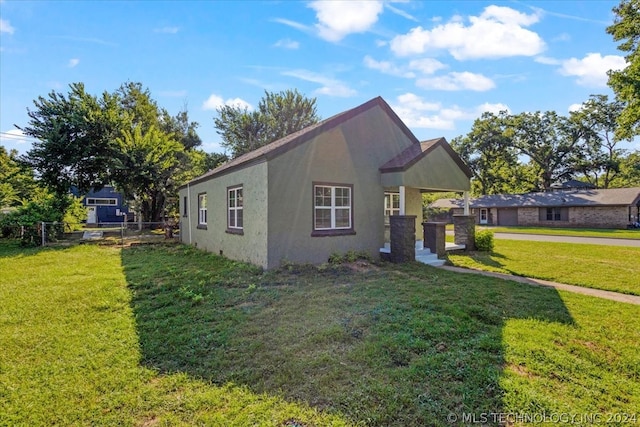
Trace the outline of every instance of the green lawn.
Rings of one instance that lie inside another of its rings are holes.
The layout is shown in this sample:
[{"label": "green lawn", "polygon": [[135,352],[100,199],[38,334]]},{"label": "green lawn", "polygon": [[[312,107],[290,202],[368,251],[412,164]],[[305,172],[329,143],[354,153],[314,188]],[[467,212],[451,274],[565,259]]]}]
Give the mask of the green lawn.
[{"label": "green lawn", "polygon": [[495,248],[493,253],[481,252],[448,254],[449,261],[455,266],[485,270],[542,279],[593,288],[620,292],[640,296],[640,248],[581,244],[494,239]]},{"label": "green lawn", "polygon": [[627,239],[640,239],[640,229],[622,230],[624,229],[605,229],[573,228],[537,227],[515,226],[511,227],[495,226],[478,226],[478,230],[486,229],[498,233],[512,233],[567,236],[588,237],[620,238]]},{"label": "green lawn", "polygon": [[544,414],[596,414],[606,420],[608,414],[634,414],[640,406],[640,307],[483,277],[457,274],[417,264],[321,268],[294,266],[265,274],[249,266],[182,246],[144,246],[122,249],[89,245],[58,249],[23,249],[0,242],[0,425],[120,425],[315,426],[356,424],[378,426],[469,425],[469,417],[496,413],[532,416]]}]

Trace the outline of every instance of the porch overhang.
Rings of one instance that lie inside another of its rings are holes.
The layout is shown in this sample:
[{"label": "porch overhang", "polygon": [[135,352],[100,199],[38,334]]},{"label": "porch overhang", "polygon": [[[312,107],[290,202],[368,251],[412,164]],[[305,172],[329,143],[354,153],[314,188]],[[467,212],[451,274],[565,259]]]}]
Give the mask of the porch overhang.
[{"label": "porch overhang", "polygon": [[458,155],[443,138],[439,138],[415,144],[405,150],[399,155],[380,167],[381,177],[381,183],[383,187],[411,187],[429,191],[441,191],[464,192],[471,190],[470,179],[472,175],[471,171]]}]

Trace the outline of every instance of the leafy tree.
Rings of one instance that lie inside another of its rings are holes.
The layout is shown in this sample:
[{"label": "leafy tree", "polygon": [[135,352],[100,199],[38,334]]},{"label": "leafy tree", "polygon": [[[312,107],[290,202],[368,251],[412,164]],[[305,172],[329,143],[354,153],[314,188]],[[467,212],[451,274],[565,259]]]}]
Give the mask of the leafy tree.
[{"label": "leafy tree", "polygon": [[[48,98],[41,97],[34,101],[36,109],[29,112],[30,122],[22,131],[38,140],[23,159],[25,163],[34,169],[45,184],[54,191],[60,203],[67,201],[66,194],[74,185],[82,194],[110,183],[134,201],[144,221],[160,221],[169,201],[176,200],[177,187],[192,176],[184,171],[205,172],[191,163],[197,159],[194,149],[202,143],[196,131],[198,124],[189,120],[186,108],[173,117],[153,100],[149,91],[139,83],[127,82],[112,93],[104,92],[100,98],[87,94],[82,83],[71,84],[69,95],[52,92]],[[207,157],[203,152],[201,163],[204,167]],[[59,213],[65,212],[66,206],[60,205]]]},{"label": "leafy tree", "polygon": [[0,207],[11,207],[18,206],[32,197],[45,191],[36,183],[33,171],[20,162],[18,157],[18,153],[15,149],[8,152],[4,146],[0,146]]},{"label": "leafy tree", "polygon": [[[114,153],[109,142],[116,132],[116,117],[110,114],[112,104],[108,97],[99,99],[86,93],[82,83],[70,84],[70,91],[68,96],[58,92],[51,92],[47,98],[41,97],[34,101],[36,110],[28,110],[29,124],[23,128],[18,127],[23,133],[36,139],[31,150],[20,159],[27,165],[37,171],[39,179],[57,195],[62,204],[65,200],[64,196],[73,185],[82,192],[86,192],[93,188],[100,188],[109,182],[109,174],[108,165]],[[61,205],[60,213],[67,208]]]},{"label": "leafy tree", "polygon": [[528,156],[537,178],[537,189],[541,191],[549,190],[552,183],[571,177],[575,170],[573,155],[582,149],[585,133],[585,129],[565,117],[559,116],[553,111],[531,113],[523,113],[510,117],[509,131],[514,143],[520,154]]},{"label": "leafy tree", "polygon": [[161,220],[167,197],[176,192],[177,186],[175,176],[186,162],[188,158],[184,153],[184,147],[171,136],[152,126],[145,132],[140,125],[132,130],[123,130],[121,137],[116,138],[117,153],[113,163],[112,179],[116,186],[141,214],[144,221],[156,221]]},{"label": "leafy tree", "polygon": [[479,119],[475,120],[471,130],[466,136],[456,138],[451,141],[451,145],[465,161],[474,174],[471,191],[475,194],[488,194],[517,193],[531,190],[533,185],[527,181],[526,170],[518,161],[518,152],[515,148],[508,127],[510,116],[504,111],[496,115],[486,111]]},{"label": "leafy tree", "polygon": [[616,131],[617,136],[624,139],[640,134],[640,55],[639,51],[640,33],[640,0],[622,0],[620,4],[612,10],[616,16],[614,23],[607,28],[607,32],[612,35],[615,41],[623,41],[617,48],[626,53],[627,66],[623,70],[615,71],[609,71],[609,85],[613,90],[618,100],[625,105],[617,120],[619,127]]},{"label": "leafy tree", "polygon": [[624,107],[620,101],[609,102],[607,95],[592,95],[588,101],[584,103],[581,109],[571,113],[571,120],[578,126],[583,128],[584,145],[582,150],[575,153],[575,170],[584,176],[586,180],[599,188],[608,188],[620,169],[620,159],[625,151],[616,147],[620,139],[614,134],[618,126],[616,121]]},{"label": "leafy tree", "polygon": [[224,106],[218,109],[218,117],[214,117],[214,123],[218,133],[222,136],[222,145],[231,151],[233,157],[237,157],[302,129],[319,121],[316,109],[316,98],[307,98],[296,90],[287,90],[279,93],[272,93],[265,91],[265,95],[258,104],[258,108],[254,111],[235,106]]},{"label": "leafy tree", "polygon": [[610,188],[640,187],[640,151],[634,151],[625,156],[621,156],[619,164],[619,173],[611,181]]}]

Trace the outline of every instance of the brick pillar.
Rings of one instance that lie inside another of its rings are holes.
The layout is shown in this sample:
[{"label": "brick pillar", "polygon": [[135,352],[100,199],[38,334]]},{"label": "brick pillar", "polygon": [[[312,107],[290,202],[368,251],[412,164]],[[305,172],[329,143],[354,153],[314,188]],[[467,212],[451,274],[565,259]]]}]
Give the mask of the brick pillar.
[{"label": "brick pillar", "polygon": [[413,261],[415,260],[415,225],[416,215],[393,215],[388,218],[390,218],[390,239],[391,251],[390,256],[391,262],[398,263]]},{"label": "brick pillar", "polygon": [[475,216],[471,215],[453,215],[454,231],[454,240],[456,244],[464,244],[466,250],[475,250]]},{"label": "brick pillar", "polygon": [[442,222],[423,222],[423,235],[425,248],[429,248],[432,253],[437,254],[438,258],[444,258],[446,254],[445,243],[446,227],[446,223]]}]

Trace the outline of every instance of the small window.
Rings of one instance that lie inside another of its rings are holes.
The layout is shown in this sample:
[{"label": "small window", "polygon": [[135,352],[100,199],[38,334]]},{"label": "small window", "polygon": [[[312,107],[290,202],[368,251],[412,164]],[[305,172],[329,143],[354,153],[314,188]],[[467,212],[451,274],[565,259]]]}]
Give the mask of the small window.
[{"label": "small window", "polygon": [[243,230],[243,189],[241,186],[239,187],[228,188],[228,229],[232,231]]},{"label": "small window", "polygon": [[114,206],[118,204],[118,200],[115,198],[87,198],[86,201],[86,205],[89,206]]},{"label": "small window", "polygon": [[551,207],[547,208],[540,208],[540,221],[568,221],[568,209],[559,207]]},{"label": "small window", "polygon": [[198,225],[202,226],[206,226],[207,224],[207,197],[206,193],[202,193],[198,195]]},{"label": "small window", "polygon": [[314,231],[353,230],[352,217],[352,186],[324,185],[314,185]]},{"label": "small window", "polygon": [[188,209],[189,211],[188,202],[188,198],[189,197],[185,196],[183,198],[183,216],[186,217],[188,216]]},{"label": "small window", "polygon": [[384,216],[387,217],[400,214],[400,197],[399,193],[385,193],[384,206]]}]

